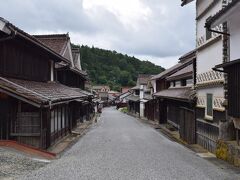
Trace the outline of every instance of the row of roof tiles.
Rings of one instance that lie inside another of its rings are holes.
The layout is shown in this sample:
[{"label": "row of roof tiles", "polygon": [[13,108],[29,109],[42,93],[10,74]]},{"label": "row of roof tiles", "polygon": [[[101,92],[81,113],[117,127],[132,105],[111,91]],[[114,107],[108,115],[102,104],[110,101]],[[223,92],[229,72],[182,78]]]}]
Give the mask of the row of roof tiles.
[{"label": "row of roof tiles", "polygon": [[34,105],[39,106],[48,106],[50,102],[52,104],[68,100],[73,100],[86,97],[92,94],[90,94],[77,88],[71,88],[69,87],[56,82],[47,82],[49,83],[23,80],[17,79],[0,77],[0,87],[2,91],[3,91],[7,94],[14,96],[18,96],[22,98],[24,99],[22,100],[27,100]]}]

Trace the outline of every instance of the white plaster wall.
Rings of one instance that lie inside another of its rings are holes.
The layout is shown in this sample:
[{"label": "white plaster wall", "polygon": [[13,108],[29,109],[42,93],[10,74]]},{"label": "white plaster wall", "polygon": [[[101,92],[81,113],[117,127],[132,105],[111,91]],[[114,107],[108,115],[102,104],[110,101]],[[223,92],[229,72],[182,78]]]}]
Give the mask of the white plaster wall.
[{"label": "white plaster wall", "polygon": [[175,86],[176,87],[181,87],[181,81],[176,81]]},{"label": "white plaster wall", "polygon": [[144,95],[144,85],[140,85],[140,99],[143,99]]},{"label": "white plaster wall", "polygon": [[[197,61],[197,75],[205,72],[212,71],[212,68],[218,64],[222,64],[222,52],[223,46],[222,39],[218,41],[213,43],[214,44],[209,44],[205,47],[203,49],[199,49],[197,52],[196,57]],[[205,27],[206,19],[214,15],[220,10],[222,9],[222,0],[219,0],[217,4],[213,7],[204,16],[197,20],[196,34],[197,34],[196,42],[197,46],[202,45],[210,41],[217,36],[215,35],[217,34],[213,34],[211,40],[210,38],[207,42],[206,39],[206,29]],[[224,94],[223,87],[214,87],[216,88],[209,87],[205,87],[207,88],[199,89],[197,91],[197,96],[206,97],[206,94],[209,93],[213,94],[214,97],[224,97]],[[210,0],[199,0],[197,1],[201,4],[197,7],[197,11],[200,12],[201,11],[211,3]]]},{"label": "white plaster wall", "polygon": [[219,41],[209,46],[208,47],[197,52],[197,58],[196,56],[197,62],[197,74],[199,74],[212,70],[213,67],[216,67],[214,66],[222,63],[222,51],[223,45],[222,40],[219,40]]},{"label": "white plaster wall", "polygon": [[[205,42],[206,40],[206,36],[205,38],[206,31],[205,27],[206,19],[211,16],[215,15],[218,11],[222,9],[222,1],[220,0],[213,8],[202,17],[198,20],[197,25],[197,39],[200,39],[198,38],[203,37],[204,39]],[[208,6],[210,0],[199,0],[202,1],[201,5],[203,6],[198,7],[197,5],[197,11],[203,7]]]},{"label": "white plaster wall", "polygon": [[215,0],[197,0],[196,4],[198,8],[197,9],[197,16],[199,16],[211,3]]},{"label": "white plaster wall", "polygon": [[230,35],[231,33],[230,40],[230,60],[235,60],[240,58],[240,18],[240,8],[238,11],[234,11],[237,13],[235,13],[230,17],[228,23],[229,29]]},{"label": "white plaster wall", "polygon": [[156,93],[156,80],[152,80],[151,82],[153,87],[153,93]]},{"label": "white plaster wall", "polygon": [[205,97],[208,93],[213,94],[214,97],[224,97],[224,92],[223,88],[218,87],[214,87],[212,88],[204,89],[200,89],[197,91],[197,95],[203,97],[203,96]]},{"label": "white plaster wall", "polygon": [[144,102],[140,102],[140,117],[144,117],[144,112],[145,106]]}]

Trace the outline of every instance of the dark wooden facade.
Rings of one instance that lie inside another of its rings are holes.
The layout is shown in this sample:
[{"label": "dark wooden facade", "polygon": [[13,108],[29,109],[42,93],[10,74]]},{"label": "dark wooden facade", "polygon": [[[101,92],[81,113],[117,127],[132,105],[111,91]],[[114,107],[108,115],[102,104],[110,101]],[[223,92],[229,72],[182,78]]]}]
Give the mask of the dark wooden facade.
[{"label": "dark wooden facade", "polygon": [[128,109],[130,113],[137,114],[139,115],[140,113],[140,101],[134,102],[136,101],[129,101],[128,104]]},{"label": "dark wooden facade", "polygon": [[205,118],[205,109],[203,108],[199,108],[197,107],[195,111],[196,113],[196,135],[197,143],[207,149],[212,152],[215,152],[216,146],[217,141],[219,137],[219,122],[224,121],[225,121],[225,112],[221,112],[219,111],[213,110],[213,120],[211,121],[206,121]]},{"label": "dark wooden facade", "polygon": [[180,138],[189,144],[193,144],[196,143],[196,133],[194,109],[193,104],[187,102],[183,102],[174,100],[168,100],[167,103],[167,122],[169,123],[176,128],[179,132]]},{"label": "dark wooden facade", "polygon": [[58,69],[56,72],[56,80],[65,85],[72,87],[83,89],[85,89],[85,81],[86,81],[85,77],[84,77],[79,74],[74,72],[69,69]]},{"label": "dark wooden facade", "polygon": [[145,103],[145,113],[144,113],[146,118],[149,120],[150,120],[154,121],[159,122],[159,99],[152,99]]},{"label": "dark wooden facade", "polygon": [[0,75],[9,77],[22,79],[36,81],[50,81],[51,63],[47,56],[36,48],[35,48],[30,44],[19,38],[15,38],[17,39],[7,40],[9,41],[0,42]]},{"label": "dark wooden facade", "polygon": [[62,137],[68,134],[71,128],[71,118],[67,104],[55,106],[50,110],[49,108],[38,108],[12,97],[5,95],[5,99],[0,101],[1,106],[0,115],[0,122],[1,126],[0,131],[0,140],[13,140],[39,148],[45,149],[52,145],[56,142]]},{"label": "dark wooden facade", "polygon": [[[33,37],[5,21],[0,19],[1,22],[6,23],[6,27],[14,31],[8,35],[0,31],[0,75],[1,83],[4,82],[0,88],[0,140],[13,140],[39,148],[45,149],[57,142],[62,137],[69,133],[73,127],[73,116],[72,109],[70,107],[72,101],[81,97],[83,95],[68,87],[55,82],[48,82],[55,80],[53,76],[54,72],[54,63],[63,61],[67,64],[68,62],[65,58],[42,44]],[[19,81],[24,81],[26,84],[20,84],[16,81],[11,81],[11,77]],[[79,83],[73,76],[72,80],[77,82],[78,86],[84,87],[84,85]],[[68,95],[66,92],[61,94],[62,90],[59,89],[62,88],[67,89]],[[25,88],[25,85],[33,87],[32,89]],[[12,88],[8,90],[8,86],[5,84],[10,84]],[[46,85],[41,92],[42,85]],[[47,84],[52,84],[52,86],[47,86]],[[44,104],[49,101],[48,105]],[[48,91],[48,95],[44,94]],[[51,102],[56,101],[56,103]]]},{"label": "dark wooden facade", "polygon": [[150,120],[154,121],[155,119],[155,100],[153,99],[154,100],[150,100],[147,102],[145,104],[144,114],[147,119]]},{"label": "dark wooden facade", "polygon": [[226,67],[225,70],[228,75],[228,83],[227,87],[228,97],[228,115],[236,118],[240,118],[240,63],[236,64]]},{"label": "dark wooden facade", "polygon": [[163,79],[157,79],[156,82],[156,92],[158,92],[165,89],[169,88],[170,85],[169,82],[167,82],[165,78]]}]

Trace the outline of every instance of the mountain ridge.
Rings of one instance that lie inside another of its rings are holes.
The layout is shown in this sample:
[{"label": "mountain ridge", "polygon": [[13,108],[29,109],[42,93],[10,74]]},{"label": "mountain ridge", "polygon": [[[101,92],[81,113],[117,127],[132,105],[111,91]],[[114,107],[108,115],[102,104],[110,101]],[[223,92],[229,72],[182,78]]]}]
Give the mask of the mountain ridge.
[{"label": "mountain ridge", "polygon": [[[94,85],[101,84],[110,85],[111,89],[119,91],[121,87],[126,86],[135,86],[138,74],[149,74],[154,75],[159,73],[165,70],[163,67],[156,65],[149,61],[143,61],[138,59],[133,56],[132,57],[125,54],[119,53],[115,51],[107,50],[99,48],[82,45],[76,47],[80,47],[81,58],[82,70],[86,70],[91,80]],[[72,45],[75,46],[77,45]]]}]

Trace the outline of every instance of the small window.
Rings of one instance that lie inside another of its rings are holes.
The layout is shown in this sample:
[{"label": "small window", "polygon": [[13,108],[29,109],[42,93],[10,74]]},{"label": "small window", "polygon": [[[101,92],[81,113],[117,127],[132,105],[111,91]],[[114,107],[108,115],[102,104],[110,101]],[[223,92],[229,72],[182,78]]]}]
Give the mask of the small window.
[{"label": "small window", "polygon": [[211,117],[212,119],[213,115],[213,95],[211,94],[207,94],[207,102],[206,115],[207,117]]},{"label": "small window", "polygon": [[139,89],[138,91],[137,89],[135,92],[135,95],[139,95],[140,93]]},{"label": "small window", "polygon": [[186,79],[182,80],[181,81],[181,86],[186,86],[187,84],[187,83]]},{"label": "small window", "polygon": [[[212,32],[207,29],[209,28],[206,28],[206,40],[208,40],[212,38]],[[206,21],[208,21],[211,17],[212,16],[208,17]]]}]

